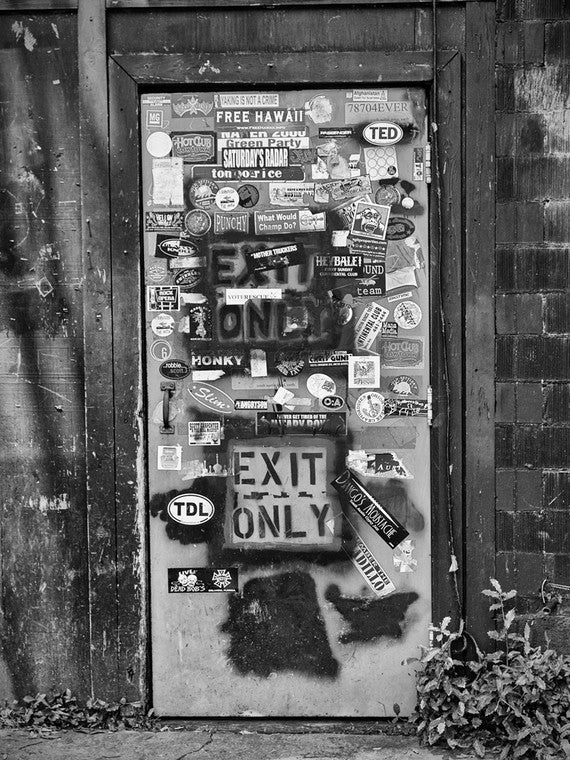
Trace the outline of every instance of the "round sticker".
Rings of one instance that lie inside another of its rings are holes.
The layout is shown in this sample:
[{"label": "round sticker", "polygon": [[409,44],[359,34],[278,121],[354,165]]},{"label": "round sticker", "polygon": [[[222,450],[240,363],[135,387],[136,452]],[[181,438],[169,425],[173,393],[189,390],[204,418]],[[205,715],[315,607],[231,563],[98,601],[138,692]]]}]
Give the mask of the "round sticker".
[{"label": "round sticker", "polygon": [[389,391],[398,395],[407,396],[413,395],[418,397],[419,391],[418,383],[413,377],[405,375],[400,375],[391,379],[388,386]]},{"label": "round sticker", "polygon": [[422,313],[419,305],[412,301],[403,301],[396,306],[394,310],[394,319],[401,328],[406,329],[413,329],[420,324],[422,317]]},{"label": "round sticker", "polygon": [[171,357],[172,351],[172,346],[165,340],[155,340],[150,347],[150,353],[153,359],[157,361],[163,362],[167,360]]},{"label": "round sticker", "polygon": [[211,217],[204,211],[199,209],[195,209],[188,212],[185,217],[185,226],[188,232],[193,235],[199,237],[205,235],[209,230],[211,226]]},{"label": "round sticker", "polygon": [[161,266],[160,264],[153,264],[148,267],[146,274],[148,280],[154,283],[160,283],[164,281],[168,273],[166,267]]},{"label": "round sticker", "polygon": [[412,235],[415,230],[415,226],[412,221],[405,217],[396,217],[389,218],[387,225],[386,232],[386,240],[402,240]]},{"label": "round sticker", "polygon": [[353,316],[353,310],[350,304],[343,301],[334,300],[332,306],[332,310],[335,323],[339,326],[347,325],[351,320]]},{"label": "round sticker", "polygon": [[199,525],[208,521],[213,517],[215,510],[213,502],[203,495],[189,493],[187,494],[181,494],[170,501],[167,507],[168,515],[177,522],[186,525]]},{"label": "round sticker", "polygon": [[195,207],[203,209],[209,209],[214,205],[219,188],[217,184],[207,179],[199,179],[192,183],[188,192],[190,202]]},{"label": "round sticker", "polygon": [[146,147],[149,154],[156,158],[161,158],[169,155],[172,149],[172,140],[168,134],[164,132],[153,132],[148,138],[146,142]]},{"label": "round sticker", "polygon": [[321,399],[326,396],[330,396],[336,394],[336,384],[332,378],[325,374],[320,373],[316,373],[309,376],[306,382],[309,393],[317,398]]},{"label": "round sticker", "polygon": [[382,420],[385,415],[385,401],[384,396],[375,391],[370,391],[361,394],[357,400],[356,405],[356,412],[359,418],[366,423],[373,424]]},{"label": "round sticker", "polygon": [[153,319],[151,323],[151,328],[154,334],[160,337],[169,337],[173,332],[175,323],[174,319],[170,314],[164,313],[158,313]]},{"label": "round sticker", "polygon": [[283,352],[277,354],[275,361],[275,367],[283,376],[297,376],[302,370],[305,363],[299,354]]},{"label": "round sticker", "polygon": [[400,203],[401,197],[400,191],[393,185],[389,184],[380,186],[375,195],[375,202],[380,205],[392,205]]},{"label": "round sticker", "polygon": [[259,192],[255,186],[250,184],[246,184],[240,187],[239,187],[237,191],[239,199],[239,205],[244,208],[250,208],[256,205],[259,199]]},{"label": "round sticker", "polygon": [[240,199],[238,193],[234,188],[228,187],[223,187],[218,190],[215,198],[215,202],[218,208],[223,211],[233,211],[239,204]]}]

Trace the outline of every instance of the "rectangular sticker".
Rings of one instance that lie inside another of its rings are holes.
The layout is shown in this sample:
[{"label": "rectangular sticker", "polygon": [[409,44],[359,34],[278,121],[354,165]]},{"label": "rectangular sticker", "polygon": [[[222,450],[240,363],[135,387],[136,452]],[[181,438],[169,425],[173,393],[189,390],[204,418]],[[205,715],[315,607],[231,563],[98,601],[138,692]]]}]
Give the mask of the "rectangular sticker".
[{"label": "rectangular sticker", "polygon": [[250,250],[244,253],[249,271],[254,272],[261,272],[301,264],[305,260],[304,253],[304,246],[300,243],[293,243],[279,247],[260,250]]},{"label": "rectangular sticker", "polygon": [[259,93],[250,92],[246,93],[220,93],[215,96],[216,100],[216,108],[242,108],[240,109],[278,107],[280,104],[279,97],[279,93]]},{"label": "rectangular sticker", "polygon": [[357,534],[357,539],[354,547],[350,555],[352,563],[378,597],[384,597],[396,590],[395,586],[389,577],[361,538]]},{"label": "rectangular sticker", "polygon": [[188,357],[188,362],[192,370],[222,370],[227,373],[236,372],[243,372],[247,365],[245,352],[237,347],[236,350],[220,349],[213,351],[197,348],[193,348]]},{"label": "rectangular sticker", "polygon": [[224,167],[220,165],[192,165],[192,177],[194,180],[199,179],[209,179],[218,182],[222,181],[237,182],[295,181],[303,181],[305,177],[303,167],[299,165],[295,165],[278,168],[263,168],[253,169],[231,168]]},{"label": "rectangular sticker", "polygon": [[389,314],[389,310],[374,301],[367,305],[357,321],[355,327],[355,334],[356,344],[358,348],[369,350],[381,331],[384,322]]},{"label": "rectangular sticker", "polygon": [[348,388],[379,388],[380,384],[380,356],[350,356],[348,363]]},{"label": "rectangular sticker", "polygon": [[158,446],[157,457],[157,470],[175,471],[179,471],[181,468],[182,447],[180,445],[164,446]]},{"label": "rectangular sticker", "polygon": [[265,399],[235,399],[234,403],[236,411],[263,411],[268,409],[268,401]]},{"label": "rectangular sticker", "polygon": [[254,212],[255,231],[256,235],[281,235],[315,231],[324,231],[326,228],[326,218],[324,213],[317,213],[313,214],[307,207],[303,209],[258,211]]},{"label": "rectangular sticker", "polygon": [[216,446],[221,444],[221,422],[217,421],[190,421],[188,424],[188,441],[189,445],[206,446]]},{"label": "rectangular sticker", "polygon": [[269,185],[269,204],[274,205],[288,207],[304,207],[310,201],[314,191],[314,183],[277,183],[271,182]]},{"label": "rectangular sticker", "polygon": [[261,377],[235,376],[231,378],[231,385],[233,390],[271,390],[275,391],[280,386],[290,389],[298,389],[299,385],[299,381],[293,378],[273,377]]},{"label": "rectangular sticker", "polygon": [[321,366],[344,366],[348,365],[349,357],[353,355],[347,351],[330,349],[329,350],[315,351],[311,351],[308,355],[308,363],[310,367]]},{"label": "rectangular sticker", "polygon": [[345,122],[348,124],[359,124],[368,120],[384,120],[392,121],[399,124],[414,124],[414,118],[411,112],[409,101],[395,101],[379,100],[364,102],[355,102],[353,97],[353,101],[345,103]]},{"label": "rectangular sticker", "polygon": [[329,194],[332,201],[339,201],[353,198],[357,196],[361,196],[372,192],[370,178],[367,176],[359,176],[353,178],[323,182],[318,185],[319,189]]},{"label": "rectangular sticker", "polygon": [[238,592],[238,568],[168,568],[168,593],[186,594],[191,593],[205,593]]},{"label": "rectangular sticker", "polygon": [[188,314],[181,318],[178,325],[178,332],[184,334],[192,341],[208,341],[212,340],[212,310],[208,304],[195,304],[189,308],[187,307]]},{"label": "rectangular sticker", "polygon": [[351,237],[360,237],[385,240],[386,235],[387,225],[391,210],[390,206],[376,204],[359,201],[356,205],[351,227]]},{"label": "rectangular sticker", "polygon": [[241,305],[250,300],[281,300],[283,292],[281,288],[237,288],[233,289],[226,289],[225,294],[225,301],[226,305]]},{"label": "rectangular sticker", "polygon": [[214,132],[171,132],[172,148],[172,155],[178,157],[182,158],[184,162],[195,164],[216,163],[216,136]]},{"label": "rectangular sticker", "polygon": [[238,110],[215,110],[215,123],[220,126],[229,127],[264,128],[269,125],[273,124],[286,125],[289,127],[293,125],[305,125],[305,110],[302,108],[285,108],[281,109],[269,108],[243,108]]},{"label": "rectangular sticker", "polygon": [[267,413],[257,413],[256,418],[256,435],[262,437],[277,435],[319,435],[346,436],[347,432],[346,414],[329,412],[321,413],[289,413],[269,412]]},{"label": "rectangular sticker", "polygon": [[409,535],[408,531],[376,501],[353,474],[347,469],[331,483],[342,497],[393,550],[405,538]]},{"label": "rectangular sticker", "polygon": [[232,232],[249,233],[249,212],[232,212],[234,213],[214,212],[214,234],[218,235],[222,235],[228,232]]},{"label": "rectangular sticker", "polygon": [[330,496],[327,492],[327,447],[313,445],[291,448],[235,444],[232,451],[232,473],[226,509],[226,538],[229,546],[245,549],[255,549],[271,547],[293,550],[313,548],[336,549],[340,543],[337,529],[328,530],[325,522],[336,521]]},{"label": "rectangular sticker", "polygon": [[184,207],[183,184],[183,162],[181,158],[174,157],[170,158],[152,159],[152,204],[158,206],[175,206]]},{"label": "rectangular sticker", "polygon": [[387,368],[404,369],[409,368],[424,369],[424,338],[381,338],[379,345],[379,350],[382,366]]},{"label": "rectangular sticker", "polygon": [[147,286],[147,311],[175,311],[180,309],[180,290],[179,286]]},{"label": "rectangular sticker", "polygon": [[163,212],[157,211],[147,211],[145,214],[145,231],[150,232],[166,230],[182,230],[184,226],[184,212],[178,211],[167,211]]}]

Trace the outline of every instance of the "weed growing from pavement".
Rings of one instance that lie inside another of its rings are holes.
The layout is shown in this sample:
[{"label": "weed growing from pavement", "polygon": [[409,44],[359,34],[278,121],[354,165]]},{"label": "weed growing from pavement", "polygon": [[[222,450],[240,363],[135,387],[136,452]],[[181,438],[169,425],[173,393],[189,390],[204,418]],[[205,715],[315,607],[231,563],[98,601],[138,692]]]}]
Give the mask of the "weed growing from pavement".
[{"label": "weed growing from pavement", "polygon": [[152,710],[146,711],[140,702],[128,702],[124,698],[117,702],[109,702],[99,699],[89,699],[84,703],[80,703],[69,690],[48,694],[38,694],[34,696],[26,696],[22,700],[0,708],[0,728],[26,728],[40,731],[44,729],[99,729],[108,730],[131,729],[160,730],[160,726]]},{"label": "weed growing from pavement", "polygon": [[530,629],[527,622],[523,636],[511,630],[515,617],[515,610],[507,608],[516,595],[516,591],[504,592],[497,580],[491,579],[492,588],[482,591],[491,600],[490,609],[497,617],[497,629],[487,633],[496,642],[497,650],[484,654],[474,645],[473,659],[460,659],[458,652],[464,651],[466,636],[462,622],[458,632],[449,631],[450,618],[445,618],[440,627],[433,627],[433,646],[425,652],[417,679],[418,705],[414,719],[420,740],[430,745],[444,744],[453,749],[471,750],[483,758],[487,750],[494,750],[500,760],[519,758],[530,760],[570,757],[570,656],[530,644]]}]

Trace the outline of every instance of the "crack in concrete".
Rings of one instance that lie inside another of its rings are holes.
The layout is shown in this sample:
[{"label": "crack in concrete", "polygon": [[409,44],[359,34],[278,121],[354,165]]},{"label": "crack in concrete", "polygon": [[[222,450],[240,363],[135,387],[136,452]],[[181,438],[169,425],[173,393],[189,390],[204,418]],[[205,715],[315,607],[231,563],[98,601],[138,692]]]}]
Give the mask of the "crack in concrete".
[{"label": "crack in concrete", "polygon": [[204,748],[213,742],[213,738],[216,731],[212,730],[207,733],[209,733],[209,737],[201,746],[196,749],[189,751],[174,759],[177,760],[182,760],[186,757],[192,754],[198,753]]}]

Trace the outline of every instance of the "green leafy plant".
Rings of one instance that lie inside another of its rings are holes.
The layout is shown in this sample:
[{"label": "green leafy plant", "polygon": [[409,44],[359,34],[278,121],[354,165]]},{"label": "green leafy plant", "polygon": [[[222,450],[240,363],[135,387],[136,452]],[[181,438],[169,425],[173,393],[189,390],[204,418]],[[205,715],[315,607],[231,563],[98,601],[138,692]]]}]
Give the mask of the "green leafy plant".
[{"label": "green leafy plant", "polygon": [[48,694],[38,694],[34,696],[26,696],[20,701],[0,708],[0,728],[24,727],[31,729],[100,729],[115,730],[129,728],[142,728],[148,730],[156,730],[158,726],[153,710],[145,711],[141,703],[137,702],[130,703],[124,698],[117,702],[110,703],[100,699],[89,699],[83,704],[79,703],[69,690]]},{"label": "green leafy plant", "polygon": [[462,622],[457,632],[449,631],[450,618],[445,618],[440,627],[433,627],[433,644],[422,658],[423,667],[418,673],[417,682],[418,704],[414,719],[420,739],[430,745],[442,743],[453,749],[472,750],[481,758],[491,749],[498,753],[500,760],[511,758],[526,758],[530,760],[570,757],[570,657],[530,644],[530,629],[527,622],[522,636],[511,629],[515,620],[515,609],[507,609],[517,591],[504,592],[497,580],[491,579],[492,588],[482,591],[491,600],[490,609],[496,614],[497,628],[487,633],[497,644],[496,652],[483,653],[473,644],[473,656],[466,658],[461,656],[469,642]]}]

